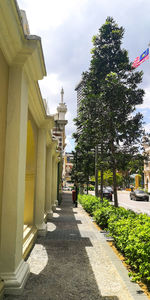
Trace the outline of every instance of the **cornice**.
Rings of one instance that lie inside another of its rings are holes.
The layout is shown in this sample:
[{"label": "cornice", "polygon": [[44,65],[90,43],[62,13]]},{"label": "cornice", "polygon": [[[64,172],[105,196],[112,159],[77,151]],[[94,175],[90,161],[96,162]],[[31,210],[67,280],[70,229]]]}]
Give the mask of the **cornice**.
[{"label": "cornice", "polygon": [[15,0],[0,0],[0,26],[1,30],[0,39],[0,43],[2,51],[9,65],[12,61],[16,55],[17,51],[18,53],[22,47],[22,43],[24,36],[23,28],[22,27],[19,12],[18,6]]},{"label": "cornice", "polygon": [[44,104],[42,102],[42,98],[41,93],[38,87],[37,88],[37,83],[34,83],[33,81],[32,85],[29,86],[28,97],[29,101],[28,102],[29,109],[38,127],[42,126],[41,125],[44,121],[46,117],[46,112],[44,106]]},{"label": "cornice", "polygon": [[[23,50],[26,49],[28,50],[26,50],[28,53],[28,58],[25,65],[25,71],[28,77],[29,82],[33,80],[34,80],[36,81],[44,79],[42,78],[47,75],[46,72],[45,64],[44,60],[42,47],[41,43],[41,40],[38,36],[36,40],[34,35],[32,40],[32,38],[28,39],[25,41]],[[29,37],[28,35],[27,37]]]},{"label": "cornice", "polygon": [[36,46],[33,57],[32,56],[33,60],[33,65],[35,65],[35,63],[36,63],[38,71],[38,75],[41,71],[41,78],[36,79],[39,80],[43,78],[43,76],[45,76],[47,75],[46,70],[45,62],[44,57],[42,45],[41,37],[34,35],[27,35],[25,36],[29,47],[34,43],[34,46],[36,43]]},{"label": "cornice", "polygon": [[47,115],[46,112],[40,89],[38,83],[34,82],[32,82],[32,85],[29,85],[29,101],[28,106],[29,104],[29,109],[38,127],[44,128],[48,130],[49,132],[53,128],[55,124],[54,121],[54,117],[51,115]]},{"label": "cornice", "polygon": [[43,53],[41,42],[41,38],[35,35],[25,35],[23,28],[22,19],[20,11],[17,2],[14,0],[0,0],[0,28],[1,32],[0,37],[0,47],[6,60],[8,65],[17,64],[26,64],[25,68],[28,74],[31,74],[32,79],[39,80],[46,76],[46,71]]}]

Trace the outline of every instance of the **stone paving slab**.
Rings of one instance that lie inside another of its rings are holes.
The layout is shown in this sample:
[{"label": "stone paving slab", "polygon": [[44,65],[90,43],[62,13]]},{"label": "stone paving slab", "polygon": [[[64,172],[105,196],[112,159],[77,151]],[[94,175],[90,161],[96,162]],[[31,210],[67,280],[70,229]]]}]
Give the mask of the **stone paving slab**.
[{"label": "stone paving slab", "polygon": [[48,231],[46,237],[42,237],[38,238],[34,247],[28,259],[30,267],[30,277],[21,296],[6,295],[3,299],[7,300],[69,300],[145,300],[149,298],[142,294],[139,286],[130,282],[126,270],[106,241],[105,237],[94,225],[91,219],[81,207],[74,208],[71,199],[71,194],[67,193],[63,195],[63,201],[54,214],[52,219],[48,224]]}]

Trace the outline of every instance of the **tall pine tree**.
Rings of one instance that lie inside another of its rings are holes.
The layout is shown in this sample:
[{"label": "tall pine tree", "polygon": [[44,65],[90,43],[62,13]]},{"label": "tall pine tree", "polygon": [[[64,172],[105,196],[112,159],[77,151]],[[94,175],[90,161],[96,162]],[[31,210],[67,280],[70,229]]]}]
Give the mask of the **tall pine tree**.
[{"label": "tall pine tree", "polygon": [[114,198],[115,206],[118,206],[116,176],[117,164],[120,154],[127,152],[136,153],[142,133],[142,115],[135,112],[136,108],[136,105],[142,104],[143,100],[144,91],[137,86],[142,80],[142,72],[135,72],[129,61],[127,50],[121,48],[121,45],[124,32],[123,28],[118,26],[112,18],[108,17],[104,25],[99,30],[98,34],[93,37],[93,43],[92,56],[89,70],[83,74],[84,92],[84,98],[80,110],[79,116],[76,121],[81,127],[80,135],[84,140],[87,135],[90,135],[90,140],[92,140],[92,146],[99,144],[103,150],[100,153],[103,162],[103,153],[107,154],[110,166],[113,172]]}]

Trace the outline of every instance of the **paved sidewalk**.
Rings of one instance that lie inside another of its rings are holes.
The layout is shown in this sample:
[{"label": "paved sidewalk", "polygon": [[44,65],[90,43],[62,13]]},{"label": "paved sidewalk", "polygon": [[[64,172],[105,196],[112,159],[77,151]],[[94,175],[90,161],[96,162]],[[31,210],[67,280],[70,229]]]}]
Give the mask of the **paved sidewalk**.
[{"label": "paved sidewalk", "polygon": [[63,196],[63,201],[61,205],[57,210],[52,219],[48,224],[48,232],[46,236],[38,238],[34,247],[28,259],[31,273],[29,279],[21,296],[5,296],[4,300],[94,300],[144,300],[148,299],[142,292],[138,285],[130,282],[127,272],[120,260],[117,257],[105,239],[104,235],[98,230],[82,207],[74,208],[71,199],[71,193],[65,193]]}]

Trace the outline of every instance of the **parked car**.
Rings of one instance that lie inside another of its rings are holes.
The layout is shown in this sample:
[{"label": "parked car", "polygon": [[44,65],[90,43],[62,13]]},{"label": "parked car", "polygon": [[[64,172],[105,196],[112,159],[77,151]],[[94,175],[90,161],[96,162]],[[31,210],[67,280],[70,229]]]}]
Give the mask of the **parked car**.
[{"label": "parked car", "polygon": [[[103,188],[103,197],[111,201],[112,201],[112,193],[108,190],[109,189]],[[101,190],[99,190],[99,197],[101,194]]]},{"label": "parked car", "polygon": [[72,191],[72,188],[70,187],[63,187],[63,191]]},{"label": "parked car", "polygon": [[130,192],[130,199],[133,200],[145,201],[149,201],[149,194],[145,192],[142,190],[137,189],[135,190]]},{"label": "parked car", "polygon": [[68,191],[72,191],[73,189],[74,188],[68,187]]},{"label": "parked car", "polygon": [[111,186],[107,186],[106,189],[113,194],[113,188]]},{"label": "parked car", "polygon": [[63,187],[63,191],[67,191],[69,189],[67,187]]}]

